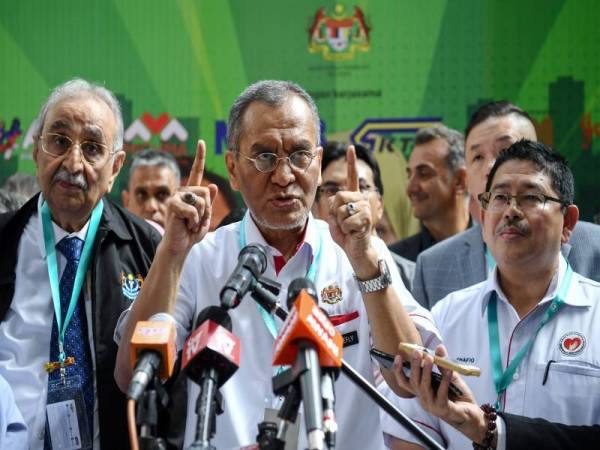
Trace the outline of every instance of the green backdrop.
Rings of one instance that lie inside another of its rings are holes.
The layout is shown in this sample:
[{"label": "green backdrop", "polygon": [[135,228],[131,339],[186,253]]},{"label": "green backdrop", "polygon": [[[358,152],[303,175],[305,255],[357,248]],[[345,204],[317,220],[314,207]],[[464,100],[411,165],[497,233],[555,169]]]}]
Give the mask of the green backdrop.
[{"label": "green backdrop", "polygon": [[[207,167],[223,174],[225,122],[230,103],[247,84],[263,78],[291,79],[301,84],[316,97],[327,135],[350,137],[380,152],[410,153],[414,129],[441,120],[453,128],[463,129],[470,111],[485,100],[506,98],[522,106],[536,119],[541,138],[568,157],[576,173],[578,205],[588,220],[600,204],[596,171],[600,166],[600,70],[598,22],[600,3],[594,0],[492,1],[442,0],[412,1],[379,0],[355,2],[258,0],[21,1],[0,0],[0,182],[16,170],[32,171],[30,125],[52,87],[76,75],[106,84],[122,100],[129,152],[148,145],[170,149],[186,165],[185,155],[193,152],[195,139],[202,136],[211,148]],[[399,165],[397,180],[405,175]]]}]

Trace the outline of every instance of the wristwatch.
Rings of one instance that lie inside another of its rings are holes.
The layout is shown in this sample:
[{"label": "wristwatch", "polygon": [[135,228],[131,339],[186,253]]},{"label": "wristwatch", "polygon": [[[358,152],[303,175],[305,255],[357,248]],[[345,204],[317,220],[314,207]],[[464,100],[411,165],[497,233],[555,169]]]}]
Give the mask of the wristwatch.
[{"label": "wristwatch", "polygon": [[355,276],[359,289],[360,293],[370,293],[379,291],[385,288],[391,284],[392,280],[390,272],[386,262],[384,259],[379,259],[378,264],[380,273],[378,277],[368,280],[360,280]]}]

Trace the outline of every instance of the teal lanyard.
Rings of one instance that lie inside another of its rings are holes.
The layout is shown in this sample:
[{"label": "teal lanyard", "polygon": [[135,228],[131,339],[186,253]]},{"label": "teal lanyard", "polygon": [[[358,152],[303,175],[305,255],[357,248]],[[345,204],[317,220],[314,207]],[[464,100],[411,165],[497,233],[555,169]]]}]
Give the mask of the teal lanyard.
[{"label": "teal lanyard", "polygon": [[[307,278],[314,283],[315,281],[320,259],[321,254],[322,240],[320,232],[319,234],[319,242],[314,252],[314,256],[305,276]],[[259,305],[258,306],[259,311],[271,335],[276,338],[278,334],[278,330],[274,319],[272,315]],[[246,245],[246,234],[245,230],[247,221],[248,213],[243,218],[240,224],[239,241],[240,249],[243,249]]]},{"label": "teal lanyard", "polygon": [[492,369],[495,387],[497,395],[496,405],[496,409],[500,411],[500,398],[512,381],[513,377],[521,362],[532,346],[541,328],[553,318],[563,305],[571,282],[573,271],[570,265],[567,262],[567,268],[564,279],[557,294],[553,299],[543,316],[540,323],[529,340],[517,353],[504,372],[502,369],[502,359],[500,350],[497,311],[497,295],[495,291],[492,292],[487,311],[490,354],[492,361]]},{"label": "teal lanyard", "polygon": [[496,265],[495,259],[493,257],[487,246],[485,246],[485,255],[487,266],[487,273],[488,275],[495,269]]},{"label": "teal lanyard", "polygon": [[92,212],[90,222],[80,260],[77,269],[69,305],[66,316],[63,322],[61,310],[57,260],[55,246],[55,240],[50,211],[47,202],[44,202],[41,208],[41,214],[48,271],[54,308],[58,331],[59,361],[62,365],[66,358],[64,350],[64,340],[65,332],[69,324],[75,309],[83,283],[86,270],[103,209],[103,203],[101,199]]}]

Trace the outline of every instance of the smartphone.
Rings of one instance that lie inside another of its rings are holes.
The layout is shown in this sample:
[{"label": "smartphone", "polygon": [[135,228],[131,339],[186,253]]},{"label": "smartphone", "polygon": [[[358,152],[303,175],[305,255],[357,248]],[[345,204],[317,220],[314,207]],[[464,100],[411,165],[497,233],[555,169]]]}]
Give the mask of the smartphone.
[{"label": "smartphone", "polygon": [[[382,366],[387,369],[393,369],[394,356],[385,352],[379,350],[375,348],[371,348],[370,353],[379,363]],[[456,386],[450,382],[448,396],[450,400],[454,400],[463,395],[463,392]],[[434,392],[437,393],[442,377],[438,372],[431,372],[431,386]],[[406,377],[410,379],[411,371],[411,367],[409,361],[404,361],[402,367],[403,372]]]},{"label": "smartphone", "polygon": [[480,376],[481,372],[480,368],[472,365],[468,365],[457,363],[435,355],[434,352],[427,348],[415,344],[407,343],[400,343],[399,346],[400,350],[404,351],[409,357],[415,349],[421,352],[433,356],[434,364],[449,369],[466,376]]}]

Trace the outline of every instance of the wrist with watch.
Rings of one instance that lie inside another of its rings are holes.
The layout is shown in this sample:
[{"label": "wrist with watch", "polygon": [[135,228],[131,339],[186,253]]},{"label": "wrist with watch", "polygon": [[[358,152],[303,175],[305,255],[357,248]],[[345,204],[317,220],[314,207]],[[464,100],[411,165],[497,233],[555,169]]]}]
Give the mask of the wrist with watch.
[{"label": "wrist with watch", "polygon": [[355,276],[358,286],[360,293],[371,293],[376,292],[382,290],[391,285],[392,281],[392,277],[386,262],[384,259],[379,259],[378,264],[379,270],[379,274],[377,277],[367,280],[360,280]]}]

